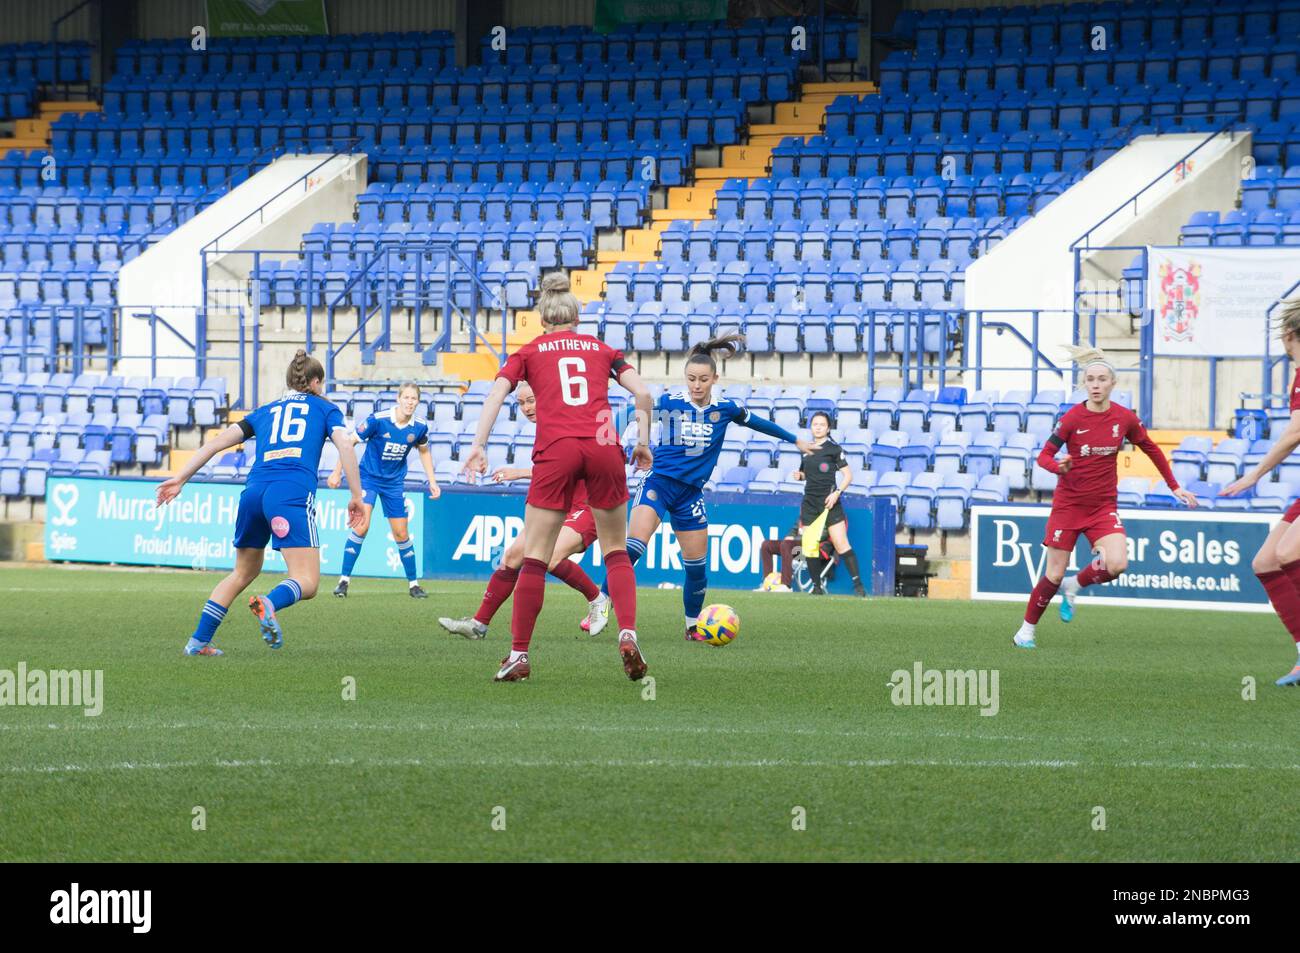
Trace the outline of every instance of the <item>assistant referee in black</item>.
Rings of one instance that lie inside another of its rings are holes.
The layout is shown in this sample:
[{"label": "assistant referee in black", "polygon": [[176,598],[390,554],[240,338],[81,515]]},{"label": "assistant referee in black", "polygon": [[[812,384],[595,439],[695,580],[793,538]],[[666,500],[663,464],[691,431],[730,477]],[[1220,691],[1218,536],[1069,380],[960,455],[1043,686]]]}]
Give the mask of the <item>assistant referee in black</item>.
[{"label": "assistant referee in black", "polygon": [[[806,483],[800,514],[800,527],[809,526],[825,510],[829,510],[826,525],[827,532],[834,548],[850,574],[856,595],[863,598],[867,594],[860,578],[857,558],[848,541],[846,516],[840,501],[843,491],[852,483],[852,472],[841,447],[830,438],[831,421],[828,414],[818,410],[809,420],[814,452],[802,458],[799,469],[792,474],[792,478]],[[813,594],[825,595],[821,577],[825,567],[819,551],[805,554],[813,587]],[[843,473],[842,485],[836,478]]]}]

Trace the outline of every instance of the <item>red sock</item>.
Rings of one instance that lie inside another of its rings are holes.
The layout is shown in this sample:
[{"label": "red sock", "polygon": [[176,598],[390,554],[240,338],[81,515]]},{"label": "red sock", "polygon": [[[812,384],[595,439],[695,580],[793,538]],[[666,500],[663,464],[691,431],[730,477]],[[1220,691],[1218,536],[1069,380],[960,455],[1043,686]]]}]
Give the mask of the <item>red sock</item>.
[{"label": "red sock", "polygon": [[511,628],[513,640],[512,649],[523,653],[528,650],[535,624],[543,605],[545,588],[546,562],[526,557],[519,571],[515,588]]},{"label": "red sock", "polygon": [[606,582],[620,629],[636,629],[636,582],[633,566],[626,550],[617,550],[607,554],[605,560],[607,569]]},{"label": "red sock", "polygon": [[499,608],[515,589],[520,570],[502,565],[491,576],[481,604],[473,619],[488,626]]},{"label": "red sock", "polygon": [[1265,589],[1273,608],[1287,630],[1296,642],[1300,644],[1300,593],[1292,579],[1292,568],[1300,574],[1300,563],[1291,563],[1283,566],[1282,570],[1255,574]]},{"label": "red sock", "polygon": [[1036,624],[1058,591],[1060,584],[1050,581],[1045,575],[1039,579],[1030,596],[1024,618],[1027,623]]},{"label": "red sock", "polygon": [[581,593],[590,602],[595,600],[600,593],[599,589],[577,563],[565,558],[550,570],[550,574]]},{"label": "red sock", "polygon": [[1095,562],[1092,562],[1077,574],[1077,581],[1082,588],[1095,584],[1105,583],[1111,581],[1117,577]]}]

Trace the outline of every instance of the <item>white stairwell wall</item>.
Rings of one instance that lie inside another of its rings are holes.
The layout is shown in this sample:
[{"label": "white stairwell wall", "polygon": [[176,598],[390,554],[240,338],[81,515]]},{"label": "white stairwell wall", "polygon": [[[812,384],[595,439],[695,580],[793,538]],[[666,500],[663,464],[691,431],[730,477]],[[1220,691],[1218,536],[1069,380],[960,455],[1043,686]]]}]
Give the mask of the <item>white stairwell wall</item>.
[{"label": "white stairwell wall", "polygon": [[[1032,341],[1032,315],[1008,312],[1040,310],[1038,351],[1065,372],[1064,378],[1050,371],[1039,371],[1037,389],[1073,389],[1071,370],[1061,346],[1072,342],[1074,298],[1074,258],[1069,246],[1131,196],[1161,176],[1207,137],[1198,133],[1138,137],[1083,178],[966,270],[965,308],[983,311],[985,321],[1004,321]],[[1167,174],[1141,197],[1134,212],[1131,207],[1110,219],[1091,236],[1090,245],[1176,244],[1179,229],[1193,210],[1231,208],[1242,173],[1241,158],[1250,153],[1250,136],[1221,134],[1194,155],[1191,170],[1183,178]],[[1013,334],[984,330],[982,360],[985,367],[1029,367],[1032,354]],[[1024,371],[994,371],[983,374],[982,387],[999,390],[1031,388],[1031,375]],[[1113,271],[1115,281],[1136,252],[1124,252],[1105,259],[1094,255],[1082,275],[1096,279]],[[1137,394],[1137,374],[1122,374],[1119,387]],[[975,363],[975,342],[967,344],[969,362]]]},{"label": "white stairwell wall", "polygon": [[[118,301],[122,307],[121,353],[130,357],[120,363],[118,372],[125,375],[149,375],[149,362],[142,357],[152,351],[148,321],[133,315],[154,310],[189,340],[194,341],[196,316],[203,303],[203,250],[221,236],[220,250],[229,252],[241,249],[298,249],[304,233],[315,223],[351,221],[356,197],[366,186],[366,156],[310,154],[280,157],[131,261],[119,272]],[[194,374],[193,351],[161,327],[157,334],[158,375],[185,376]],[[252,255],[209,255],[209,289],[223,285],[240,290],[252,266]],[[210,363],[207,374],[226,377],[233,392],[237,387],[237,365],[226,361]],[[259,318],[255,309],[245,309],[248,322]],[[282,260],[289,255],[266,256]],[[283,361],[278,372],[282,379]]]}]

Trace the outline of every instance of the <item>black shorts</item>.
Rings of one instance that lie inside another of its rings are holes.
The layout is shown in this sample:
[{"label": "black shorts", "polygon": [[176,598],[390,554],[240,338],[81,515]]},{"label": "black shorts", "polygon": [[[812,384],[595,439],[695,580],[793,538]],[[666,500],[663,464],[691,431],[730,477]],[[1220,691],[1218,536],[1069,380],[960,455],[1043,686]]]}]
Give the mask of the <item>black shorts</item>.
[{"label": "black shorts", "polygon": [[[800,519],[802,526],[807,526],[820,516],[824,508],[824,504],[820,504],[816,501],[805,499],[801,506]],[[830,509],[826,524],[828,527],[847,521],[841,502],[838,502]]]}]

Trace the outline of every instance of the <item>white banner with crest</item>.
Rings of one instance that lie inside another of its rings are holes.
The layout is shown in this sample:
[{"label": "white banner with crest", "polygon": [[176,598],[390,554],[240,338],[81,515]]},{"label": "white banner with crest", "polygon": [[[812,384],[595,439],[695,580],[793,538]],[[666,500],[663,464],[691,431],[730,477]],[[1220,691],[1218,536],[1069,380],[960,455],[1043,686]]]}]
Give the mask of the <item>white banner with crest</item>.
[{"label": "white banner with crest", "polygon": [[[1154,325],[1154,350],[1157,355],[1198,357],[1262,357],[1266,352],[1266,312],[1300,277],[1300,247],[1182,247],[1149,247],[1146,281],[1146,305]],[[1273,354],[1281,353],[1281,343],[1273,339],[1268,346]]]}]

